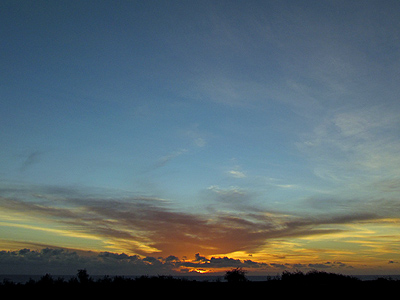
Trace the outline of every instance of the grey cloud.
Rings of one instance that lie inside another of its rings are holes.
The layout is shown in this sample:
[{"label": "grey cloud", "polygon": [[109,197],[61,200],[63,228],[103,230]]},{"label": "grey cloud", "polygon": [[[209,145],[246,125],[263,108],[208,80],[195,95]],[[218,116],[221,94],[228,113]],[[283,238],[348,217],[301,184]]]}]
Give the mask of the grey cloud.
[{"label": "grey cloud", "polygon": [[119,254],[110,252],[94,253],[80,253],[70,250],[45,248],[41,250],[31,250],[27,248],[15,251],[0,251],[0,267],[2,271],[7,274],[21,274],[34,275],[47,273],[61,275],[69,275],[76,274],[77,269],[86,268],[90,274],[97,275],[132,275],[181,274],[176,269],[194,268],[213,269],[221,269],[222,272],[227,269],[237,267],[241,267],[250,269],[271,268],[268,264],[247,260],[243,261],[226,257],[206,259],[201,261],[187,262],[182,261],[177,257],[172,255],[164,259],[160,258],[150,257],[141,258],[136,255]]},{"label": "grey cloud", "polygon": [[251,212],[259,210],[253,206],[255,196],[253,192],[246,189],[235,186],[224,187],[220,187],[216,185],[211,185],[213,186],[209,186],[205,192],[207,199],[210,203],[209,208],[211,211],[215,211],[220,208],[221,209],[228,209],[230,210]]},{"label": "grey cloud", "polygon": [[323,263],[314,263],[308,264],[308,267],[311,268],[320,269],[337,268],[352,268],[352,267],[348,265],[341,262],[328,262],[330,261]]},{"label": "grey cloud", "polygon": [[199,253],[196,253],[195,256],[195,261],[208,261],[208,259],[206,257],[202,256],[201,257]]},{"label": "grey cloud", "polygon": [[56,274],[58,272],[65,272],[65,274],[74,274],[78,265],[84,266],[87,265],[88,261],[84,260],[75,252],[70,252],[59,249],[51,249],[47,248],[40,251],[32,251],[28,249],[23,249],[16,251],[0,251],[0,263],[2,271],[6,274],[25,274],[29,275],[35,272],[35,274],[48,273]]},{"label": "grey cloud", "polygon": [[195,260],[190,262],[180,262],[179,265],[185,267],[197,268],[210,269],[225,269],[234,268],[241,267],[239,268],[257,269],[261,269],[261,268],[265,269],[272,268],[269,264],[263,262],[259,262],[251,260],[243,260],[226,257],[212,257],[209,259],[201,256],[198,252],[195,256]]},{"label": "grey cloud", "polygon": [[165,259],[166,264],[167,263],[171,263],[180,262],[180,259],[177,257],[173,255],[171,255],[169,256]]},{"label": "grey cloud", "polygon": [[390,198],[389,196],[380,195],[374,199],[370,197],[366,198],[361,197],[348,199],[342,198],[310,198],[302,202],[302,206],[308,209],[308,213],[312,211],[321,218],[323,215],[326,222],[338,224],[343,223],[359,221],[365,221],[382,218],[391,217],[398,217],[400,213],[400,205],[397,199],[393,194]]},{"label": "grey cloud", "polygon": [[[302,270],[336,268],[352,268],[348,265],[340,262],[331,262],[307,264],[288,264],[259,262],[254,260],[243,260],[226,257],[212,257],[209,259],[197,253],[194,260],[190,261],[182,260],[177,256],[171,255],[165,258],[160,257],[156,258],[151,256],[141,257],[137,255],[130,255],[123,253],[101,252],[99,253],[57,248],[51,248],[47,247],[40,250],[31,250],[26,248],[14,251],[0,251],[0,268],[4,274],[18,274],[37,275],[49,273],[55,275],[71,275],[76,274],[77,270],[84,268],[92,275],[156,275],[160,274],[179,275],[189,272],[194,269],[199,270],[212,270],[217,273],[221,274],[227,270],[239,267],[251,272],[260,272],[264,273],[282,271],[286,269],[300,269]],[[388,263],[396,263],[392,261]]]},{"label": "grey cloud", "polygon": [[377,215],[372,213],[351,213],[353,214],[337,215],[326,215],[311,217],[307,219],[303,218],[298,220],[288,222],[288,226],[297,228],[302,226],[313,225],[343,224],[347,224],[362,221],[372,220],[377,218]]},{"label": "grey cloud", "polygon": [[115,275],[128,274],[132,275],[153,274],[157,274],[157,272],[165,272],[172,271],[168,266],[160,262],[157,265],[148,259],[143,259],[135,255],[131,256],[124,254],[119,254],[107,252],[101,253],[90,253],[78,254],[77,252],[63,249],[54,249],[46,248],[38,251],[27,249],[22,249],[18,251],[0,251],[0,267],[5,274],[24,274],[31,275],[44,274],[48,273],[58,275],[69,275],[76,274],[78,269],[85,268],[93,275]]},{"label": "grey cloud", "polygon": [[160,262],[155,258],[153,257],[145,257],[143,260],[143,261],[148,262],[152,264]]},{"label": "grey cloud", "polygon": [[312,268],[322,269],[326,268],[330,268],[332,266],[325,264],[315,263],[317,264],[309,264],[308,266]]},{"label": "grey cloud", "polygon": [[99,256],[100,258],[114,260],[123,260],[136,261],[140,260],[140,257],[138,255],[134,255],[130,256],[124,253],[121,254],[108,252],[103,252],[99,254]]}]

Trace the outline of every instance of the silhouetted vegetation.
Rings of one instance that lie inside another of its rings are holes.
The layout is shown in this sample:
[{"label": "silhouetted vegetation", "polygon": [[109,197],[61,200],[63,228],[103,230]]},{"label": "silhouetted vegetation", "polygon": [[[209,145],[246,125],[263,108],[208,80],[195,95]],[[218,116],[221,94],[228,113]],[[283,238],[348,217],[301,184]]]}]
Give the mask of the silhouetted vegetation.
[{"label": "silhouetted vegetation", "polygon": [[321,284],[353,284],[361,282],[358,278],[350,276],[342,275],[343,274],[330,273],[313,270],[306,273],[297,270],[293,272],[288,271],[284,271],[281,276],[281,280],[286,283],[298,283],[302,284],[306,283]]},{"label": "silhouetted vegetation", "polygon": [[226,272],[225,281],[217,280],[212,282],[192,280],[161,275],[157,276],[142,276],[134,278],[119,276],[112,277],[106,276],[96,280],[90,277],[86,269],[78,270],[76,277],[66,280],[62,278],[53,278],[50,274],[46,274],[36,281],[32,279],[25,283],[14,283],[9,280],[4,280],[0,285],[0,291],[7,292],[17,292],[22,291],[28,294],[36,292],[52,292],[60,294],[78,295],[82,292],[88,292],[92,295],[113,295],[117,293],[121,294],[127,292],[145,292],[149,295],[160,295],[166,293],[176,293],[186,291],[208,295],[214,292],[232,293],[233,294],[269,291],[281,292],[286,294],[326,292],[330,293],[342,291],[355,291],[357,295],[375,290],[387,292],[400,289],[400,280],[380,278],[374,280],[362,281],[354,277],[334,273],[330,273],[313,270],[306,273],[299,271],[284,271],[281,276],[271,277],[265,281],[252,281],[245,277],[246,272],[239,267]]},{"label": "silhouetted vegetation", "polygon": [[78,272],[77,276],[80,283],[83,284],[88,284],[91,280],[88,274],[86,269],[79,269]]},{"label": "silhouetted vegetation", "polygon": [[246,282],[247,280],[246,275],[245,277],[246,271],[242,270],[242,268],[236,268],[229,271],[227,271],[224,277],[226,281],[233,283],[242,282]]}]

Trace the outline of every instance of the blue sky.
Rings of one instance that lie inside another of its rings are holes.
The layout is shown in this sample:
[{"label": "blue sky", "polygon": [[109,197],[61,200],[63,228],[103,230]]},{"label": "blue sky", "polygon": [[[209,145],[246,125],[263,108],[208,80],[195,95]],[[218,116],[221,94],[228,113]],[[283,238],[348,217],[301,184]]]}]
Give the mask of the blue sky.
[{"label": "blue sky", "polygon": [[[24,247],[38,250],[45,247],[163,256],[226,255],[234,259],[252,258],[263,263],[316,264],[340,259],[355,267],[388,268],[388,261],[400,261],[398,239],[400,176],[399,102],[400,34],[399,1],[56,1],[5,1],[0,6],[1,32],[0,138],[0,177],[3,232],[0,237],[4,250],[14,251]],[[166,231],[147,225],[158,220]],[[190,236],[192,247],[178,241]],[[132,213],[138,206],[147,208],[139,215]],[[183,235],[170,235],[175,230]],[[206,231],[215,236],[205,237]]]}]

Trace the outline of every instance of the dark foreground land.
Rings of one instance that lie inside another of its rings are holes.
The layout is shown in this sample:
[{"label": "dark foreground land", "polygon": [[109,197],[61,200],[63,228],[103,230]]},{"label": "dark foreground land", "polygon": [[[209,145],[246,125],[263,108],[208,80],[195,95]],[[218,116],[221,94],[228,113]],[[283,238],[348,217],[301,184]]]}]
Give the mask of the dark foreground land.
[{"label": "dark foreground land", "polygon": [[353,296],[375,296],[384,297],[400,290],[400,280],[396,280],[380,278],[375,280],[362,281],[354,277],[331,273],[313,271],[305,274],[301,272],[290,272],[284,271],[282,275],[265,281],[249,281],[244,278],[238,278],[228,281],[211,282],[180,279],[169,276],[156,276],[152,277],[144,276],[136,278],[127,278],[119,276],[113,277],[106,276],[98,280],[94,280],[86,273],[78,273],[77,277],[66,281],[62,278],[54,278],[47,274],[37,281],[31,280],[23,284],[6,281],[0,283],[0,290],[1,294],[17,295],[22,294],[31,296],[36,295],[54,297],[66,296],[81,297],[111,297],[115,299],[120,296],[126,298],[178,296],[178,298],[199,297],[211,297],[219,295],[225,297],[256,297],[260,298],[305,296],[311,299],[332,296],[346,297]]}]

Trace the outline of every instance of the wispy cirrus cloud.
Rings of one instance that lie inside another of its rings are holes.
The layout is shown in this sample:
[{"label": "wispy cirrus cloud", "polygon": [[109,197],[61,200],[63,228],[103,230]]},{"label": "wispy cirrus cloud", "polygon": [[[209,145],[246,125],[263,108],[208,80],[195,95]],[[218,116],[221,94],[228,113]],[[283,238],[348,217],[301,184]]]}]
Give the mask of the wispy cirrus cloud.
[{"label": "wispy cirrus cloud", "polygon": [[304,134],[302,142],[297,144],[300,150],[307,155],[316,175],[324,179],[350,184],[363,182],[370,185],[377,181],[387,180],[391,181],[397,178],[397,170],[400,166],[400,160],[397,154],[400,146],[396,137],[400,124],[397,117],[397,110],[381,106],[368,106],[361,108],[345,111],[338,111],[325,118],[310,132]]},{"label": "wispy cirrus cloud", "polygon": [[21,165],[20,170],[21,171],[25,171],[33,165],[39,162],[43,153],[40,151],[31,151],[26,157]]},{"label": "wispy cirrus cloud", "polygon": [[194,123],[188,128],[180,131],[181,135],[190,139],[193,145],[197,147],[201,148],[207,145],[207,140],[208,134],[207,134],[200,129],[200,125],[198,123]]},{"label": "wispy cirrus cloud", "polygon": [[188,150],[186,149],[180,149],[176,151],[174,151],[162,157],[156,162],[155,167],[155,168],[159,168],[164,166],[169,162],[175,158],[176,158],[188,152]]}]

